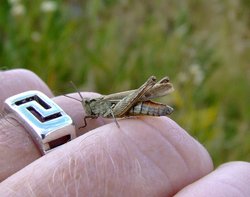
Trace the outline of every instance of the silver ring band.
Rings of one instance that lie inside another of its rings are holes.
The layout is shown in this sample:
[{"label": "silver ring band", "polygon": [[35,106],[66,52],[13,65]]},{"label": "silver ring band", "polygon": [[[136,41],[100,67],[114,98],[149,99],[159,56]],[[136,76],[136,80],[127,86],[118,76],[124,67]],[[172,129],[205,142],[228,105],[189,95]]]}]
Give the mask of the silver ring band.
[{"label": "silver ring band", "polygon": [[45,95],[43,93],[33,90],[35,91],[30,91],[24,92],[6,99],[4,105],[4,110],[17,120],[20,123],[25,127],[32,137],[35,143],[38,147],[40,151],[43,155],[47,153],[57,147],[75,138],[76,136],[75,127],[71,118],[55,103]]}]

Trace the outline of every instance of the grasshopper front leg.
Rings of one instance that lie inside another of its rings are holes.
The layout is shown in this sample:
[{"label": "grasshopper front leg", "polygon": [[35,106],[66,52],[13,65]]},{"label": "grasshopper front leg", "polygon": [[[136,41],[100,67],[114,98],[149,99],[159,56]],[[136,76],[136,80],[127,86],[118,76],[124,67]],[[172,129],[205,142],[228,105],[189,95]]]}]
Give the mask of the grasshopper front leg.
[{"label": "grasshopper front leg", "polygon": [[123,117],[131,108],[132,107],[137,103],[138,103],[139,99],[150,89],[154,86],[156,82],[156,78],[153,76],[151,76],[141,87],[134,91],[130,94],[122,99],[122,100],[118,102],[112,110],[115,117]]},{"label": "grasshopper front leg", "polygon": [[98,117],[99,116],[90,115],[89,116],[85,116],[84,119],[84,125],[79,127],[78,129],[81,129],[86,127],[87,125],[87,119],[97,119]]}]

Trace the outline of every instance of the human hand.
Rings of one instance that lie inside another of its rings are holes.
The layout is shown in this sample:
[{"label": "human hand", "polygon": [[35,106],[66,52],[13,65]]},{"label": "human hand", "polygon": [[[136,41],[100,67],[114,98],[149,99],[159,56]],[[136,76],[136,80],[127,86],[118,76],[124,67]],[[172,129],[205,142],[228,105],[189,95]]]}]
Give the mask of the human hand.
[{"label": "human hand", "polygon": [[[213,165],[209,155],[202,145],[170,119],[165,117],[155,118],[147,117],[119,120],[120,128],[106,120],[100,118],[88,121],[87,127],[81,130],[77,129],[83,124],[84,110],[79,102],[62,96],[54,97],[48,87],[34,74],[29,71],[19,69],[0,73],[0,102],[1,108],[5,99],[18,93],[33,89],[39,90],[51,98],[74,120],[79,137],[42,157],[28,133],[21,125],[5,116],[0,121],[0,177],[2,181],[0,185],[0,196],[7,196],[126,196],[172,196],[176,193],[176,196],[250,196],[249,186],[250,180],[250,165],[246,162],[232,162],[226,164],[213,171]],[[96,93],[82,93],[84,97],[96,97]],[[77,93],[70,96],[78,97]]]}]

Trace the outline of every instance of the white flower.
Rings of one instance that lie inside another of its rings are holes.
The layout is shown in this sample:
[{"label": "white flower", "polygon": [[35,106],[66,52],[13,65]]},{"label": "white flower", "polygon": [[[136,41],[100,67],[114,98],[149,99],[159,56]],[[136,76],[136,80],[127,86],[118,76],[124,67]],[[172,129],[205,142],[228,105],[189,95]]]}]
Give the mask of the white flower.
[{"label": "white flower", "polygon": [[196,64],[192,64],[190,70],[190,72],[193,77],[193,78],[195,85],[198,85],[202,83],[200,82],[202,82],[204,78],[204,74],[202,70],[201,69],[200,65]]},{"label": "white flower", "polygon": [[17,3],[19,4],[14,4],[12,8],[11,9],[11,14],[14,16],[20,16],[25,14],[25,9],[24,5]]},{"label": "white flower", "polygon": [[20,2],[20,0],[8,0],[9,4],[13,5],[21,3]]},{"label": "white flower", "polygon": [[43,1],[40,7],[41,11],[46,12],[52,12],[56,10],[57,10],[58,5],[57,4],[55,1]]},{"label": "white flower", "polygon": [[38,32],[32,32],[31,37],[31,39],[35,42],[39,42],[41,39],[41,34]]},{"label": "white flower", "polygon": [[184,83],[188,81],[188,77],[189,78],[187,74],[183,72],[180,72],[177,77],[177,79],[181,82],[179,83]]}]

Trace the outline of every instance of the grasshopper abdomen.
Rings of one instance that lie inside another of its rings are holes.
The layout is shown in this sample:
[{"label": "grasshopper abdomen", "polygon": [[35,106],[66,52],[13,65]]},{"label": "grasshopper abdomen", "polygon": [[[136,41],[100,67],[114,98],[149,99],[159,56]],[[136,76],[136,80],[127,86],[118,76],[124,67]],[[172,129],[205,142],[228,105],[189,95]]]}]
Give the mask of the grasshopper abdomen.
[{"label": "grasshopper abdomen", "polygon": [[129,116],[143,116],[141,115],[150,116],[165,116],[170,114],[173,112],[173,108],[167,105],[161,104],[162,103],[158,103],[151,101],[142,101],[144,102],[140,102],[133,106],[128,113]]}]

